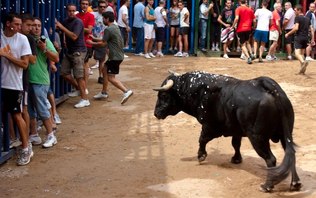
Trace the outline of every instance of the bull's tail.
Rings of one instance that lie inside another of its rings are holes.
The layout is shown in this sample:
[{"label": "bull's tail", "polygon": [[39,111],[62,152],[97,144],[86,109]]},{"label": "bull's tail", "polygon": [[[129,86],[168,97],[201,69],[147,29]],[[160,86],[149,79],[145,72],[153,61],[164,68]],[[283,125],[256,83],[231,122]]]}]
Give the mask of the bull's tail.
[{"label": "bull's tail", "polygon": [[268,91],[275,97],[279,111],[281,115],[282,128],[283,128],[281,139],[282,144],[285,150],[285,155],[283,160],[280,165],[276,167],[268,168],[268,171],[266,183],[262,186],[263,190],[267,191],[271,191],[273,188],[273,186],[279,183],[288,177],[289,173],[293,170],[295,170],[295,165],[296,161],[294,143],[292,139],[292,133],[294,122],[294,112],[291,104],[285,93],[279,85],[273,80],[269,78],[265,78],[261,81],[263,82],[263,87]]}]

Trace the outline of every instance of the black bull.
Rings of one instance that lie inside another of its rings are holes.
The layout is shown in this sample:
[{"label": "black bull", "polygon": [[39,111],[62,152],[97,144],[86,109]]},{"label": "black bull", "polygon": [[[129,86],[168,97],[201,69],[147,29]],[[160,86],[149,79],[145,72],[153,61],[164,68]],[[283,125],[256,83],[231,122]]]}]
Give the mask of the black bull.
[{"label": "black bull", "polygon": [[[204,161],[207,155],[206,148],[206,144],[213,139],[222,136],[232,136],[232,143],[235,153],[231,160],[232,163],[241,163],[242,159],[240,151],[241,141],[242,137],[248,137],[257,154],[264,159],[268,167],[268,172],[266,182],[261,187],[262,191],[270,192],[274,186],[286,178],[292,172],[291,190],[298,190],[302,187],[296,171],[295,162],[295,153],[294,144],[292,138],[292,133],[294,122],[294,112],[290,101],[283,90],[273,79],[266,77],[261,77],[250,80],[240,80],[230,77],[202,72],[197,71],[179,75],[174,73],[165,79],[161,87],[154,89],[159,92],[154,114],[159,119],[164,119],[170,115],[175,115],[179,112],[182,111],[196,118],[202,126],[199,142],[198,158],[199,162]],[[285,157],[280,165],[276,168],[276,159],[270,148],[269,140],[276,142],[280,141],[285,151]]]}]

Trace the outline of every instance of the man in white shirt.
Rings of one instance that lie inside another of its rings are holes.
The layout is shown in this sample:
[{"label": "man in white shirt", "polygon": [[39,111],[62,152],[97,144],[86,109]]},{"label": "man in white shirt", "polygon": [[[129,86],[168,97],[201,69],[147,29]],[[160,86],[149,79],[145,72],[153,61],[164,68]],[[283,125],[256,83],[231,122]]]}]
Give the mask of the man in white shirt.
[{"label": "man in white shirt", "polygon": [[[285,9],[286,11],[284,17],[283,23],[283,27],[285,31],[285,34],[289,32],[293,29],[294,26],[295,14],[294,10],[293,10],[291,2],[286,2],[285,5]],[[294,40],[294,36],[293,34],[286,38],[285,37],[285,42],[287,54],[288,54],[287,58],[288,60],[292,60],[292,44]]]},{"label": "man in white shirt", "polygon": [[128,8],[130,4],[130,0],[126,0],[126,1],[121,7],[119,10],[118,19],[117,23],[120,29],[124,44],[124,45],[127,50],[128,46],[128,34],[131,30],[129,26],[129,19],[128,12]]},{"label": "man in white shirt", "polygon": [[262,3],[262,7],[261,9],[257,9],[255,13],[255,16],[257,20],[257,26],[254,35],[254,57],[256,57],[256,53],[258,48],[258,43],[260,43],[259,54],[259,62],[263,62],[262,56],[264,51],[265,45],[269,40],[268,39],[269,31],[269,27],[271,23],[272,17],[272,13],[271,11],[267,9],[268,2],[265,0],[263,0]]},{"label": "man in white shirt", "polygon": [[167,13],[164,7],[165,7],[165,2],[164,0],[160,0],[159,3],[159,4],[155,9],[155,14],[156,18],[155,22],[157,26],[156,33],[157,51],[157,56],[159,57],[163,57],[162,48],[163,43],[165,40],[165,26],[166,26],[168,21],[167,18]]}]

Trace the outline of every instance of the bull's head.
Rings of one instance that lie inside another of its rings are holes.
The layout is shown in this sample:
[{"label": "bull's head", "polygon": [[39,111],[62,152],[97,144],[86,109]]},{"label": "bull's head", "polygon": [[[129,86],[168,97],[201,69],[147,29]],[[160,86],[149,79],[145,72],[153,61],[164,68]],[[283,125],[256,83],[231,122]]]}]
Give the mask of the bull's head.
[{"label": "bull's head", "polygon": [[174,77],[176,76],[172,75],[166,79],[163,83],[161,87],[153,89],[154,91],[158,91],[158,98],[156,103],[154,115],[159,119],[164,119],[169,115],[176,115],[180,110],[179,104],[177,104],[177,96],[176,91],[177,90],[173,89],[175,82],[172,78],[176,78]]}]

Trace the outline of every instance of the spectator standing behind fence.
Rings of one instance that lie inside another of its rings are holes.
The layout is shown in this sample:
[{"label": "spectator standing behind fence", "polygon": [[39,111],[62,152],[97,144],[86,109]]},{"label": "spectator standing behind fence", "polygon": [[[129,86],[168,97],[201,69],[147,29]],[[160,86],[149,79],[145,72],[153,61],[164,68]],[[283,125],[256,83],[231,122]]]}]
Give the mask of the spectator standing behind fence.
[{"label": "spectator standing behind fence", "polygon": [[[315,3],[310,3],[309,8],[310,9],[306,12],[305,16],[310,19],[312,27],[313,27],[313,28],[315,32],[316,27],[315,10]],[[306,50],[306,60],[308,61],[312,61],[314,60],[311,56],[312,49],[314,45],[311,44],[311,42],[309,42],[307,47]],[[309,33],[309,38],[311,35],[311,33]],[[312,41],[310,38],[309,41]]]},{"label": "spectator standing behind fence", "polygon": [[[291,2],[286,2],[285,5],[285,9],[286,11],[284,15],[283,23],[283,27],[285,31],[285,34],[289,32],[293,29],[294,25],[295,13],[292,7],[292,6]],[[294,35],[292,34],[285,39],[285,43],[287,54],[287,58],[288,60],[292,60],[292,44],[294,40]]]},{"label": "spectator standing behind fence", "polygon": [[247,7],[246,2],[245,0],[241,0],[240,3],[241,5],[236,9],[235,14],[235,18],[232,27],[233,29],[237,24],[237,30],[236,28],[237,36],[239,37],[242,50],[242,53],[246,56],[248,64],[252,64],[251,52],[250,50],[250,55],[247,51],[252,49],[247,49],[247,44],[249,40],[251,34],[253,23],[255,23],[255,18],[253,10],[251,8]]},{"label": "spectator standing behind fence", "polygon": [[[47,100],[48,92],[50,88],[50,76],[47,67],[47,60],[54,62],[59,62],[59,56],[52,42],[48,39],[41,37],[42,24],[40,18],[35,18],[33,26],[32,32],[37,42],[37,56],[35,64],[30,64],[29,69],[29,109],[28,107],[31,120],[30,125],[30,134],[29,141],[36,145],[41,144],[42,141],[37,132],[37,116],[42,120],[47,132],[47,138],[45,142],[42,146],[46,148],[52,147],[53,145],[57,144],[57,139],[54,133],[53,129],[53,125],[51,117],[52,116],[47,106]],[[54,67],[54,71],[57,71],[56,67]],[[49,64],[53,66],[55,65]]]},{"label": "spectator standing behind fence", "polygon": [[214,3],[213,10],[211,13],[210,17],[211,21],[210,38],[211,43],[212,47],[211,50],[214,51],[220,51],[219,47],[220,37],[220,23],[217,21],[219,13],[220,13],[220,8],[219,10],[220,4],[219,0],[215,0]]},{"label": "spectator standing behind fence", "polygon": [[272,43],[269,49],[268,53],[266,57],[266,60],[270,61],[275,60],[277,60],[277,57],[275,56],[277,45],[278,47],[278,42],[279,38],[282,33],[281,26],[280,17],[279,13],[282,9],[281,3],[275,3],[274,6],[274,10],[272,13],[272,18],[270,27],[269,31],[269,39]]},{"label": "spectator standing behind fence", "polygon": [[134,9],[134,13],[133,28],[133,32],[134,32],[136,36],[136,40],[135,55],[140,56],[144,56],[143,51],[144,53],[144,20],[145,16],[144,12],[145,8],[144,4],[145,0],[139,0],[137,4],[135,4]]},{"label": "spectator standing behind fence", "polygon": [[270,40],[268,39],[269,33],[269,29],[272,19],[272,13],[271,11],[267,9],[268,4],[266,0],[263,0],[261,6],[262,4],[262,8],[258,9],[255,11],[255,15],[257,22],[256,21],[257,26],[254,35],[254,57],[256,58],[257,51],[258,49],[258,45],[260,45],[259,50],[259,62],[263,62],[263,60],[262,56],[265,49],[265,47],[266,43]]},{"label": "spectator standing behind fence", "polygon": [[154,0],[147,0],[148,3],[144,11],[145,15],[144,26],[144,36],[145,40],[144,47],[144,53],[145,53],[144,57],[147,59],[153,58],[155,57],[151,51],[152,51],[153,44],[156,36],[155,33],[154,25],[156,18],[154,15],[154,11],[153,6]]},{"label": "spectator standing behind fence", "polygon": [[200,47],[201,51],[206,52],[206,43],[207,27],[209,15],[210,12],[214,10],[212,10],[213,6],[213,3],[208,4],[208,0],[203,0],[203,1],[199,8],[199,32],[200,30],[199,49]]},{"label": "spectator standing behind fence", "polygon": [[17,165],[25,165],[29,163],[31,158],[33,155],[32,144],[27,141],[29,136],[25,121],[22,116],[22,111],[21,107],[23,91],[23,84],[22,80],[23,70],[27,68],[29,64],[29,57],[32,53],[27,37],[19,32],[21,28],[22,22],[21,18],[17,14],[10,13],[5,16],[3,21],[4,31],[1,31],[1,47],[0,51],[1,61],[1,102],[2,115],[5,115],[5,113],[10,113],[12,117],[14,122],[17,126],[21,140],[22,144],[22,150],[18,154]]},{"label": "spectator standing behind fence", "polygon": [[[293,29],[289,32],[285,34],[285,38],[287,38],[293,34],[295,33],[294,42],[295,53],[295,57],[299,60],[300,64],[300,70],[298,74],[300,74],[304,75],[309,62],[310,61],[304,60],[304,53],[306,48],[310,38],[311,40],[311,44],[313,45],[315,44],[314,37],[314,30],[310,22],[310,19],[305,16],[304,15],[302,8],[303,7],[299,4],[295,6],[295,15],[296,15]],[[309,35],[309,30],[311,32],[311,36],[309,39],[308,33]]]},{"label": "spectator standing behind fence", "polygon": [[124,49],[128,49],[128,34],[131,30],[129,24],[129,20],[128,9],[130,4],[130,0],[122,0],[124,1],[120,2],[124,4],[120,7],[118,15],[118,20],[117,22],[120,29],[123,40],[124,45]]},{"label": "spectator standing behind fence", "polygon": [[223,52],[224,50],[223,58],[229,58],[227,54],[228,51],[229,53],[229,47],[234,38],[234,29],[232,28],[231,27],[234,20],[235,15],[234,14],[234,10],[232,7],[232,1],[230,0],[226,0],[225,6],[221,13],[218,17],[218,19],[217,19],[220,24],[222,24],[221,35],[221,41],[224,45],[223,46]]},{"label": "spectator standing behind fence", "polygon": [[[56,28],[59,28],[65,35],[65,40],[67,49],[64,57],[62,63],[61,74],[65,80],[69,82],[72,86],[76,88],[78,96],[80,92],[81,100],[73,107],[80,108],[89,106],[90,104],[85,91],[86,87],[84,79],[84,60],[87,51],[84,40],[84,27],[82,21],[78,18],[77,18],[75,14],[76,10],[76,4],[67,4],[67,13],[68,17],[64,20],[62,25],[60,22],[56,21]],[[72,69],[74,78],[71,73]]]},{"label": "spectator standing behind fence", "polygon": [[96,47],[105,47],[106,44],[109,49],[109,57],[105,64],[105,66],[103,70],[104,76],[108,76],[108,80],[105,79],[103,84],[102,91],[97,94],[93,97],[96,99],[104,99],[108,98],[107,89],[109,82],[124,93],[120,104],[124,104],[133,94],[132,90],[127,89],[115,76],[119,74],[120,66],[124,59],[123,42],[118,26],[114,24],[114,14],[111,12],[106,12],[103,14],[104,20],[104,24],[108,26],[104,32],[103,40],[98,42],[94,42],[90,40],[88,42],[92,45]]},{"label": "spectator standing behind fence", "polygon": [[[100,41],[103,37],[104,31],[106,27],[103,22],[103,18],[102,13],[104,13],[106,9],[107,5],[106,1],[102,0],[98,1],[98,11],[96,12],[92,12],[93,16],[94,14],[95,24],[92,30],[92,35],[94,39],[100,39]],[[98,79],[98,83],[103,84],[103,80],[104,80],[102,72],[105,61],[106,55],[106,47],[102,47],[104,48],[94,48],[94,58],[98,63],[99,75]]]},{"label": "spectator standing behind fence", "polygon": [[165,7],[165,2],[164,0],[160,0],[159,3],[159,4],[155,9],[155,14],[156,18],[155,22],[157,27],[156,32],[157,51],[157,52],[156,56],[161,57],[163,57],[162,48],[164,41],[165,43],[165,38],[166,30],[165,26],[168,25],[167,12],[164,7]]},{"label": "spectator standing behind fence", "polygon": [[[88,11],[89,4],[89,0],[80,0],[80,2],[81,12],[77,13],[76,16],[77,17],[82,20],[84,27],[84,39],[87,50],[87,52],[84,61],[84,77],[86,89],[85,90],[86,94],[88,94],[88,83],[89,75],[92,74],[92,71],[89,66],[89,60],[92,56],[93,54],[93,50],[92,46],[86,43],[86,41],[92,33],[92,30],[95,23],[94,15],[89,12]],[[77,96],[79,95],[75,95],[73,96]],[[72,96],[71,93],[70,96]]]},{"label": "spectator standing behind fence", "polygon": [[178,47],[178,40],[180,23],[179,16],[180,10],[178,7],[178,2],[177,0],[173,0],[172,3],[172,5],[169,10],[170,23],[169,21],[170,27],[170,46],[169,51],[173,52],[178,50],[177,45]]},{"label": "spectator standing behind fence", "polygon": [[179,47],[179,51],[173,56],[180,57],[189,57],[188,50],[188,37],[190,30],[190,14],[188,10],[184,5],[182,1],[178,1],[178,6],[180,10],[180,27],[178,39]]}]

